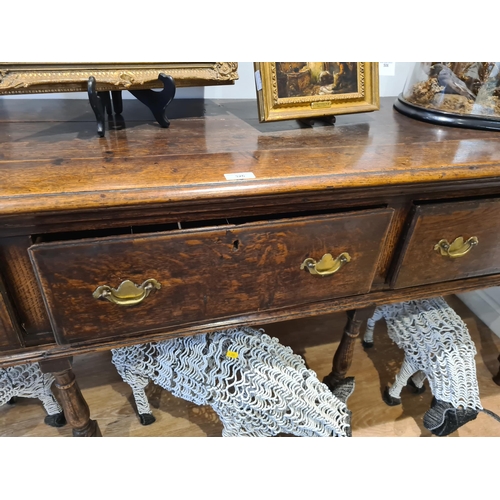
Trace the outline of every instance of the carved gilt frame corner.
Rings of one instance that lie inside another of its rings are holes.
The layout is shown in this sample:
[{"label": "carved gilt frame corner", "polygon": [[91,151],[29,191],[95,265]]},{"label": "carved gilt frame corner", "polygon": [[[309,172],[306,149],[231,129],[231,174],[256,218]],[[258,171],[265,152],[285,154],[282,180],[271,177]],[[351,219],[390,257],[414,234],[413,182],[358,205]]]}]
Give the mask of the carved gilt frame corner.
[{"label": "carved gilt frame corner", "polygon": [[90,76],[95,76],[98,91],[117,90],[134,90],[144,88],[161,88],[162,84],[158,79],[159,73],[164,73],[173,77],[177,87],[185,87],[234,84],[238,77],[236,62],[184,62],[176,63],[169,62],[165,63],[0,63],[0,95],[63,92],[79,92],[87,90],[87,83]]}]

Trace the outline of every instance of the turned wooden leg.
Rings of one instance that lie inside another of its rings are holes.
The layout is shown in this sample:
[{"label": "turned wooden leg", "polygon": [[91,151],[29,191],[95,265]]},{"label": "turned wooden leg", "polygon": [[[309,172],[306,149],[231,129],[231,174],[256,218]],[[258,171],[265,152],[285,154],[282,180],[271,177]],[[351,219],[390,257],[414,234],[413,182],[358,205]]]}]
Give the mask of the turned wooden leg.
[{"label": "turned wooden leg", "polygon": [[90,413],[89,408],[79,388],[74,374],[71,367],[71,358],[49,361],[41,361],[40,365],[42,372],[54,374],[55,380],[54,384],[58,391],[58,395],[67,421],[73,430],[73,436],[78,437],[100,437],[101,433],[98,425],[96,421],[90,419]]},{"label": "turned wooden leg", "polygon": [[[493,376],[493,381],[498,385],[500,386],[500,367],[499,370],[496,376],[494,378]],[[498,360],[500,363],[500,357],[499,355]]]},{"label": "turned wooden leg", "polygon": [[332,373],[324,377],[323,382],[332,390],[343,380],[344,380],[352,362],[355,339],[359,336],[361,328],[365,320],[369,319],[374,314],[375,306],[371,306],[363,309],[347,311],[347,321],[342,338],[333,359]]}]

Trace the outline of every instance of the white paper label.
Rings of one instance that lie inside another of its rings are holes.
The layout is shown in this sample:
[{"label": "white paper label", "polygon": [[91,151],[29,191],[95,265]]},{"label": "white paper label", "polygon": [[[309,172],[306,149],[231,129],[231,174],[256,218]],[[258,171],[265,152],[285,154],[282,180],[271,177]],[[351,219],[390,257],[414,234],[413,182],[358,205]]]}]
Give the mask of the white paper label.
[{"label": "white paper label", "polygon": [[255,175],[251,172],[244,172],[240,173],[224,174],[226,180],[235,180],[254,179]]},{"label": "white paper label", "polygon": [[395,74],[395,62],[379,62],[379,75],[382,76],[394,76]]},{"label": "white paper label", "polygon": [[260,72],[260,70],[256,70],[258,71],[255,71],[255,79],[257,91],[263,90],[262,89],[262,82]]}]

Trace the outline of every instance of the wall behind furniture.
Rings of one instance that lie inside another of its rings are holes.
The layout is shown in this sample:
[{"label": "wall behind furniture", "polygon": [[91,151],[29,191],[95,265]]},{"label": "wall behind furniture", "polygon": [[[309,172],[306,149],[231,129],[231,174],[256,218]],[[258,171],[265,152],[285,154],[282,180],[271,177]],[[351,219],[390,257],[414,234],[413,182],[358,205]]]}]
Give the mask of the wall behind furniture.
[{"label": "wall behind furniture", "polygon": [[457,294],[458,298],[462,300],[482,321],[484,323],[500,338],[500,287],[492,287],[485,289],[461,294]]},{"label": "wall behind furniture", "polygon": [[[253,62],[238,62],[238,69],[239,79],[232,85],[205,87],[181,88],[177,90],[176,99],[183,98],[198,98],[219,99],[223,98],[234,99],[251,99],[256,97]],[[408,73],[413,68],[414,62],[396,62],[394,65],[394,75],[380,75],[380,96],[397,96],[403,89]],[[76,98],[86,99],[87,96],[85,92],[71,93],[35,94],[30,94],[11,96],[3,96],[3,98]],[[123,98],[134,98],[129,92],[123,92]]]},{"label": "wall behind furniture", "polygon": [[[255,98],[254,70],[252,62],[239,62],[238,67],[239,79],[234,86],[226,87],[205,87],[205,97],[210,98]],[[396,62],[394,68],[394,76],[389,76],[381,75],[379,80],[380,84],[380,96],[396,96],[402,92],[408,73],[413,68],[414,62]]]}]

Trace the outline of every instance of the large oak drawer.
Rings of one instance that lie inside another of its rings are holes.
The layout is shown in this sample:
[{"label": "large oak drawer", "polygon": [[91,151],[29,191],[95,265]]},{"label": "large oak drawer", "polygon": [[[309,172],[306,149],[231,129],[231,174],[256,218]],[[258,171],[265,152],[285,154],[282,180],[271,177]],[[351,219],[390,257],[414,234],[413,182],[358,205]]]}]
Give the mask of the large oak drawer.
[{"label": "large oak drawer", "polygon": [[[369,291],[392,214],[389,208],[347,213],[263,221],[202,228],[34,244],[29,250],[58,343],[70,343],[156,331],[166,327],[195,323],[259,311],[365,293]],[[331,254],[334,259],[344,252],[348,252],[351,261],[344,261],[337,272],[324,276],[312,274],[300,265],[308,258],[318,261],[326,254]],[[145,289],[119,294],[119,285],[127,280],[138,286],[146,283]],[[159,289],[146,280],[159,282]],[[143,298],[148,287],[151,293]]]},{"label": "large oak drawer", "polygon": [[500,272],[500,199],[485,199],[479,200],[416,205],[406,236],[405,244],[392,281],[394,288],[400,288],[498,273]]}]

